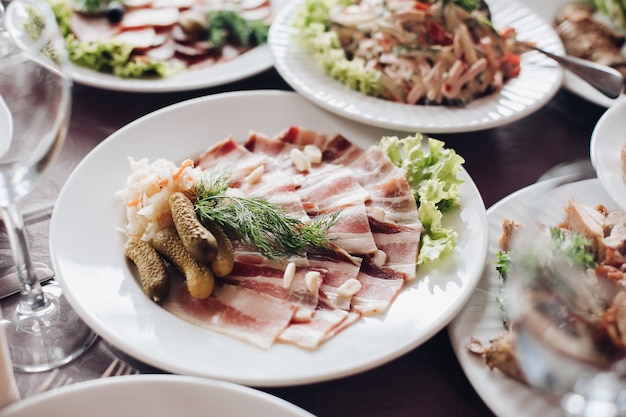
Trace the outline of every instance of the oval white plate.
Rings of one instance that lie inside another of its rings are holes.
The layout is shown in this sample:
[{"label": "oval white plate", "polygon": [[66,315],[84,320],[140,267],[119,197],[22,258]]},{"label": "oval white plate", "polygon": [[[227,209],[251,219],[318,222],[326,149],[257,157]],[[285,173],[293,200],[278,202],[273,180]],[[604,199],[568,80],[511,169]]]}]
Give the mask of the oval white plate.
[{"label": "oval white plate", "polygon": [[257,415],[262,416],[289,417],[314,417],[310,413],[288,402],[260,391],[234,384],[202,378],[171,375],[136,375],[98,379],[70,385],[27,398],[0,410],[0,417],[30,417],[35,416],[58,417],[76,416],[107,417],[131,416],[136,417],[170,417],[175,416],[198,417],[210,415],[225,417],[236,417]]},{"label": "oval white plate", "polygon": [[[563,71],[555,62],[536,52],[529,52],[522,56],[522,69],[519,77],[507,82],[503,90],[472,102],[464,108],[400,104],[364,95],[350,89],[322,72],[307,53],[297,45],[293,38],[294,30],[291,25],[294,12],[302,0],[292,2],[281,10],[270,30],[269,43],[275,62],[276,69],[292,88],[319,106],[349,119],[375,126],[412,132],[433,133],[444,133],[480,130],[506,124],[524,117],[537,110],[550,100],[561,86]],[[498,28],[513,27],[517,30],[519,39],[534,41],[546,50],[559,54],[563,51],[561,43],[554,30],[529,9],[514,0],[490,0],[493,22]]]},{"label": "oval white plate", "polygon": [[[605,107],[610,107],[615,104],[619,99],[611,99],[601,93],[584,81],[569,71],[565,71],[563,85],[566,89],[573,93],[598,105]],[[559,10],[567,4],[575,0],[552,0],[548,1],[542,0],[525,0],[525,4],[535,12],[547,23],[551,25]],[[621,50],[626,54],[626,46]]]},{"label": "oval white plate", "polygon": [[[111,74],[103,73],[75,65],[71,66],[73,80],[77,83],[104,89],[131,92],[174,92],[213,87],[237,81],[255,75],[272,67],[273,59],[268,45],[264,44],[256,47],[230,61],[199,69],[187,70],[173,76],[165,78],[122,78]],[[278,13],[287,0],[272,0],[272,6],[274,13]]]},{"label": "oval white plate", "polygon": [[362,319],[315,351],[307,351],[288,345],[279,344],[266,351],[184,322],[148,299],[141,290],[133,268],[124,257],[123,246],[125,236],[115,229],[125,224],[124,208],[114,197],[115,192],[123,187],[130,172],[128,157],[166,158],[177,162],[198,156],[202,151],[231,134],[238,141],[245,141],[251,129],[273,136],[291,125],[301,126],[330,134],[339,133],[363,147],[372,145],[387,132],[352,122],[324,111],[293,92],[258,91],[214,95],[181,103],[145,116],[118,131],[93,150],[73,172],[59,196],[51,219],[50,238],[52,259],[61,283],[71,304],[88,324],[105,339],[127,353],[156,367],[175,373],[206,376],[253,386],[284,386],[333,379],[369,369],[391,360],[411,350],[431,337],[451,320],[469,297],[482,272],[487,248],[486,214],[481,197],[466,170],[460,174],[465,183],[459,188],[464,207],[445,216],[444,221],[459,232],[458,248],[450,258],[436,269],[419,271],[421,279],[404,289],[386,314]]},{"label": "oval white plate", "polygon": [[591,139],[590,152],[591,160],[600,181],[607,192],[618,204],[624,210],[626,210],[626,179],[623,177],[620,157],[622,148],[626,145],[626,136],[624,133],[624,121],[626,118],[626,99],[622,99],[604,113],[597,123],[592,133]]},{"label": "oval white plate", "polygon": [[[489,229],[489,248],[487,262],[481,279],[474,293],[462,311],[447,327],[454,351],[470,382],[483,400],[495,414],[501,417],[558,417],[562,416],[559,406],[537,391],[505,376],[498,371],[489,369],[478,355],[470,353],[465,347],[473,336],[485,344],[504,330],[500,307],[496,300],[500,287],[500,280],[494,266],[503,219],[524,219],[531,209],[541,188],[550,184],[546,182],[530,186],[516,192],[498,202],[487,210]],[[571,196],[578,201],[595,206],[601,203],[610,209],[617,209],[616,205],[601,187],[597,178],[568,185],[549,199],[543,212],[547,212],[554,217],[540,219],[548,224],[557,224],[563,219],[564,213],[563,209]]]}]

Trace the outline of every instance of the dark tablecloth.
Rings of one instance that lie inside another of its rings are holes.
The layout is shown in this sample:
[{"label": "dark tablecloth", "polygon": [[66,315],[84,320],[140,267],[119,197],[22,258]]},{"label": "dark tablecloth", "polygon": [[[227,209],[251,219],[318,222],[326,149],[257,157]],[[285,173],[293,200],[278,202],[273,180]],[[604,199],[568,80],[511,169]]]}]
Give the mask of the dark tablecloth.
[{"label": "dark tablecloth", "polygon": [[[492,413],[467,380],[453,352],[446,330],[443,329],[423,345],[393,361],[370,371],[342,379],[310,385],[282,388],[267,388],[263,390],[293,403],[319,416],[426,416],[433,417],[488,416]],[[544,108],[521,120],[502,127],[469,133],[433,135],[466,159],[465,168],[475,181],[487,207],[513,192],[536,181],[544,172],[560,163],[589,158],[589,147],[592,130],[605,110],[562,89]],[[47,261],[47,229],[52,205],[64,182],[81,159],[98,144],[117,129],[145,114],[171,104],[191,98],[228,91],[260,89],[291,89],[272,68],[249,79],[215,88],[187,92],[149,94],[117,92],[76,85],[73,94],[73,110],[68,137],[61,156],[54,165],[47,180],[24,203],[24,210],[31,220],[28,229],[34,245],[35,260]],[[120,357],[145,373],[162,372],[125,355],[102,339],[98,339],[88,352],[62,369],[77,382],[99,377],[114,357]],[[16,378],[22,397],[30,397],[49,373],[29,374],[17,373]],[[0,250],[6,250],[8,243],[0,239]]]}]

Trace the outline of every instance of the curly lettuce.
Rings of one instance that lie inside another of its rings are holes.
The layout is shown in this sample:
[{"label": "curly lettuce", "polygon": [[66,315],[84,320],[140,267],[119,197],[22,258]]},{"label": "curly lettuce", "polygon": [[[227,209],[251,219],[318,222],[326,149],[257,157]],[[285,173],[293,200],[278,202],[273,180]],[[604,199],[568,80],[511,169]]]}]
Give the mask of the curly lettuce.
[{"label": "curly lettuce", "polygon": [[423,142],[424,136],[418,134],[401,138],[390,136],[384,137],[379,141],[378,145],[394,164],[406,171],[406,177],[413,191],[418,207],[418,214],[425,230],[421,237],[418,265],[429,263],[443,258],[452,252],[456,246],[457,232],[444,226],[442,222],[444,212],[460,206],[460,200],[458,186],[464,182],[457,176],[465,160],[452,149],[444,148],[444,142],[433,138],[428,138],[428,148],[424,149]]},{"label": "curly lettuce", "polygon": [[352,0],[306,0],[294,14],[293,25],[298,31],[296,38],[299,44],[310,54],[317,65],[328,75],[352,89],[370,96],[380,96],[381,92],[380,80],[382,75],[379,71],[365,68],[365,62],[361,59],[348,60],[341,46],[336,32],[329,29],[328,24],[330,11],[334,6],[351,4]]},{"label": "curly lettuce", "polygon": [[70,3],[64,0],[48,0],[50,5],[54,11],[60,30],[64,37],[70,61],[76,65],[92,69],[96,71],[114,74],[123,78],[132,78],[147,75],[152,75],[160,77],[167,77],[179,72],[184,68],[180,65],[173,65],[165,62],[134,59],[132,55],[133,47],[114,41],[101,41],[87,42],[81,41],[74,36],[71,29],[71,16],[73,12]]}]

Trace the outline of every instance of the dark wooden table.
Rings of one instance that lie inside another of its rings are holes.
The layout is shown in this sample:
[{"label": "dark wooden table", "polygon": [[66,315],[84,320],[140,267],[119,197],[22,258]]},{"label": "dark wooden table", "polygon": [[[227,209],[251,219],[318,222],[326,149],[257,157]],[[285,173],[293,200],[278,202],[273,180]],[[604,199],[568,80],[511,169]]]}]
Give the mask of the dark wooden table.
[{"label": "dark wooden table", "polygon": [[[470,385],[453,352],[447,332],[444,328],[426,343],[396,360],[368,372],[337,380],[310,385],[263,390],[293,403],[319,416],[427,416],[431,417],[490,416],[494,415]],[[597,121],[605,110],[562,89],[543,109],[519,121],[502,127],[470,133],[432,135],[445,142],[466,160],[465,167],[476,183],[487,207],[514,191],[533,183],[546,171],[557,164],[580,159],[588,159],[591,133]],[[226,91],[261,89],[291,89],[273,69],[245,80],[215,88],[180,93],[146,94],[109,91],[75,85],[73,111],[68,137],[61,156],[54,166],[48,180],[25,203],[25,212],[33,202],[52,201],[75,166],[90,150],[120,127],[152,111],[183,100]],[[127,356],[100,338],[83,356],[63,368],[76,382],[99,377],[114,357],[120,357],[147,374],[160,372]],[[32,374],[17,373],[16,377],[21,394],[24,398],[33,395],[37,386],[46,378],[48,373]],[[47,221],[37,225],[45,234]],[[45,261],[47,254],[38,254]]]}]

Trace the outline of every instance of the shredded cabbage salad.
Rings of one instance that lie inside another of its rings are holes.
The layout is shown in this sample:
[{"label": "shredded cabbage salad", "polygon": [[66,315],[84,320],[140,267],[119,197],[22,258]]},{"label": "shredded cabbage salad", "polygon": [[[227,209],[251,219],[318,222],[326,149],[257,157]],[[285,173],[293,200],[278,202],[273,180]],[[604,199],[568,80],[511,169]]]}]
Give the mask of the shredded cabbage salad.
[{"label": "shredded cabbage salad", "polygon": [[453,229],[445,227],[442,222],[443,213],[454,208],[460,207],[461,202],[459,196],[458,186],[464,182],[456,176],[465,160],[452,149],[445,148],[444,142],[433,138],[428,138],[428,150],[423,145],[424,135],[419,134],[402,138],[395,136],[385,136],[377,144],[395,165],[406,170],[406,177],[414,193],[418,206],[418,214],[425,230],[421,237],[418,265],[429,263],[442,259],[454,251],[458,234]]}]

